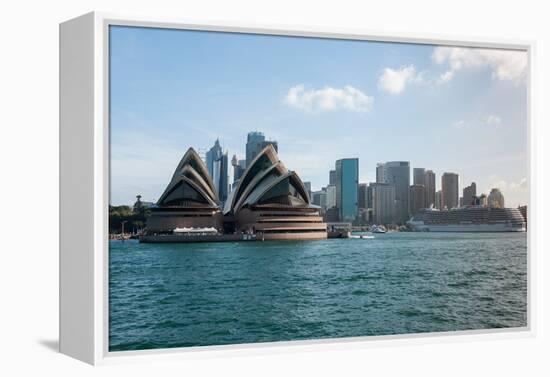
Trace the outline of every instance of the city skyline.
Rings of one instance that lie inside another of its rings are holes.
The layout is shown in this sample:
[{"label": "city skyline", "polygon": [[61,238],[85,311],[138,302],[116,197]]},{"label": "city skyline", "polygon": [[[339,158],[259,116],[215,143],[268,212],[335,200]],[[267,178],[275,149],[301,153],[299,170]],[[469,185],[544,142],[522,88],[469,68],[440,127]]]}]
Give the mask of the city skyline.
[{"label": "city skyline", "polygon": [[509,207],[527,203],[527,146],[525,69],[519,52],[494,50],[441,48],[437,46],[298,38],[116,27],[111,31],[111,159],[111,204],[131,204],[139,193],[147,202],[158,199],[175,165],[189,145],[205,151],[218,139],[230,158],[235,154],[242,160],[246,157],[245,141],[249,131],[262,131],[267,139],[278,141],[280,158],[294,168],[302,179],[312,183],[312,192],[328,185],[329,171],[334,170],[336,159],[359,158],[359,183],[376,182],[375,165],[382,161],[409,161],[411,169],[419,167],[436,172],[436,190],[441,190],[441,176],[445,171],[459,174],[459,191],[476,181],[478,192],[488,194],[494,186],[501,190]]},{"label": "city skyline", "polygon": [[[379,184],[390,186],[395,190],[401,185],[387,176],[394,174],[384,173],[388,166],[399,169],[406,168],[404,181],[400,184],[410,192],[404,207],[409,208],[408,216],[414,214],[411,208],[421,209],[426,208],[452,208],[475,204],[462,202],[467,192],[472,198],[476,198],[476,183],[472,182],[468,185],[461,188],[459,175],[455,173],[446,171],[441,174],[439,186],[436,182],[437,173],[430,169],[414,167],[410,165],[409,161],[389,161],[382,163],[377,163],[375,169],[380,176],[377,175],[375,181],[361,182],[355,179],[357,203],[355,211],[356,215],[360,215],[359,210],[371,207],[365,207],[360,204],[362,200],[368,199],[361,197],[361,185],[365,188]],[[328,195],[326,190],[331,186],[335,188],[339,181],[335,178],[338,176],[339,162],[355,160],[355,169],[358,173],[359,163],[358,158],[345,158],[335,161],[335,170],[329,170],[327,183],[318,189],[313,188],[310,181],[304,181],[312,202],[326,209],[331,208],[316,202],[316,194]],[[209,166],[213,163],[211,155],[215,151],[227,161],[230,151],[222,149],[218,137],[211,148],[207,150],[201,158],[208,168],[209,172],[214,180],[218,194],[222,192],[215,181],[222,180],[220,173],[212,175],[215,170]],[[444,193],[444,182],[447,176],[455,177],[453,184],[453,192],[448,194],[454,201],[450,207],[443,196],[439,205],[435,203],[429,204],[428,188],[432,179],[435,183],[434,190],[436,194]],[[240,171],[239,177],[236,178],[227,165],[226,188],[230,192],[246,169],[238,163]],[[247,156],[251,161],[266,145],[272,145],[276,149],[278,144],[276,140],[262,141],[263,145],[262,149],[256,149]],[[413,205],[414,197],[412,190],[420,185],[422,189],[422,205]],[[498,187],[493,187],[486,192],[478,193],[487,197],[496,190],[500,192],[503,191]],[[247,138],[247,148],[251,140],[250,136],[256,137],[259,131],[250,131]],[[247,160],[238,159],[238,155],[234,155],[235,161],[243,162]],[[399,207],[398,201],[395,197],[395,206]],[[226,200],[220,196],[221,204]],[[335,209],[340,210],[337,205],[335,200]],[[331,181],[333,172],[335,182]],[[143,196],[138,194],[139,198]]]}]

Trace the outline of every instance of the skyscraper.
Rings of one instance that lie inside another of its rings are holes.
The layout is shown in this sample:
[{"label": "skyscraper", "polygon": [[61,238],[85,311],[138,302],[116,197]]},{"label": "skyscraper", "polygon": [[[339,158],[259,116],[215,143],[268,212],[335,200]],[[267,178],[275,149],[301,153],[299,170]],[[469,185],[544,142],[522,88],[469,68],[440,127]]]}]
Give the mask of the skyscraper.
[{"label": "skyscraper", "polygon": [[434,203],[435,208],[439,210],[443,209],[442,206],[442,191],[440,190],[435,193],[435,205]]},{"label": "skyscraper", "polygon": [[378,164],[376,173],[377,177],[377,182],[382,179],[384,183],[389,183],[395,187],[395,223],[405,223],[409,218],[409,197],[410,175],[410,165],[408,161],[390,161],[392,162],[380,163]]},{"label": "skyscraper", "polygon": [[413,168],[413,185],[422,185],[426,186],[426,170],[423,168]]},{"label": "skyscraper", "polygon": [[364,209],[368,208],[367,203],[367,191],[368,185],[365,183],[360,183],[358,189],[358,206],[360,209]]},{"label": "skyscraper", "polygon": [[316,191],[312,193],[312,203],[317,206],[321,207],[321,211],[323,214],[326,209],[327,203],[326,205],[327,197],[327,192],[324,190],[319,190],[321,191]]},{"label": "skyscraper", "polygon": [[216,186],[221,204],[223,205],[227,199],[228,195],[229,188],[228,175],[228,155],[226,151],[217,161],[214,162],[214,168],[215,174],[213,178]]},{"label": "skyscraper", "polygon": [[323,192],[321,191],[313,191],[311,195],[311,201],[314,205],[321,206],[321,196]]},{"label": "skyscraper", "polygon": [[359,162],[357,158],[348,158],[344,159],[336,160],[336,206],[339,210],[340,221],[352,222],[356,219],[358,212],[358,170]]},{"label": "skyscraper", "polygon": [[330,170],[329,173],[329,185],[335,185],[336,183],[336,171],[334,170]]},{"label": "skyscraper", "polygon": [[487,195],[486,195],[482,193],[478,198],[479,205],[484,206],[488,206],[488,200]]},{"label": "skyscraper", "polygon": [[236,155],[234,155],[231,161],[234,169],[233,178],[233,183],[237,182],[240,178],[244,172],[246,168],[246,160],[239,160]]},{"label": "skyscraper", "polygon": [[218,139],[214,145],[206,154],[206,163],[208,171],[212,179],[220,201],[222,204],[226,201],[228,194],[228,158],[227,151],[224,155]]},{"label": "skyscraper", "polygon": [[271,144],[274,148],[277,153],[278,151],[278,143],[275,141],[266,141],[265,136],[262,132],[254,131],[247,134],[246,153],[246,167],[248,167],[256,156],[267,146]]},{"label": "skyscraper", "polygon": [[477,195],[476,190],[476,186],[475,182],[472,182],[470,186],[465,187],[463,190],[463,205],[467,206],[468,205],[474,205],[476,202]]},{"label": "skyscraper", "polygon": [[425,186],[421,184],[414,184],[410,186],[410,210],[411,216],[418,212],[422,209],[426,208],[426,199]]},{"label": "skyscraper", "polygon": [[383,163],[378,163],[376,167],[376,183],[385,183],[385,176],[384,172],[385,164]]},{"label": "skyscraper", "polygon": [[307,181],[304,181],[303,183],[306,190],[311,201],[313,199],[312,197],[311,182]]},{"label": "skyscraper", "polygon": [[425,181],[426,203],[426,207],[429,208],[436,207],[435,195],[436,189],[436,180],[435,173],[431,170],[427,170],[426,173]]},{"label": "skyscraper", "polygon": [[487,200],[489,207],[496,208],[504,208],[505,206],[504,197],[500,190],[497,188],[492,188],[487,198]]},{"label": "skyscraper", "polygon": [[327,207],[327,195],[326,188],[324,188],[321,190],[320,199],[320,204],[322,212],[323,213],[326,211]]},{"label": "skyscraper", "polygon": [[395,195],[396,191],[393,185],[386,183],[371,183],[369,186],[372,192],[372,221],[376,224],[389,224],[394,222],[395,214]]},{"label": "skyscraper", "polygon": [[333,208],[336,207],[336,186],[334,185],[329,185],[326,190],[327,196],[326,201],[326,205],[327,209]]},{"label": "skyscraper", "polygon": [[367,203],[366,202],[367,208],[372,209],[373,207],[373,187],[371,182],[367,188],[367,199],[366,197]]},{"label": "skyscraper", "polygon": [[206,165],[209,173],[212,178],[214,174],[214,161],[218,160],[222,155],[223,154],[222,149],[219,142],[219,139],[216,139],[214,146],[208,151],[206,153]]},{"label": "skyscraper", "polygon": [[458,174],[446,172],[442,176],[442,209],[449,209],[457,207],[459,203]]}]

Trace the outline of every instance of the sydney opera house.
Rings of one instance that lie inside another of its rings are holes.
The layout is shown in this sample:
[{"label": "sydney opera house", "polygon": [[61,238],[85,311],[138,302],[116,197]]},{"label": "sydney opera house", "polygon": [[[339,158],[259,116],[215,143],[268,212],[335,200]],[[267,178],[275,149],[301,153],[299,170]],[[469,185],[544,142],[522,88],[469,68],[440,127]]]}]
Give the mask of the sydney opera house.
[{"label": "sydney opera house", "polygon": [[212,180],[204,163],[196,152],[191,147],[185,154],[175,171],[170,182],[154,208],[146,226],[146,235],[172,235],[175,229],[196,228],[215,229],[220,234],[261,235],[261,239],[320,239],[327,238],[327,227],[319,213],[320,208],[312,204],[302,181],[296,173],[287,169],[281,161],[272,145],[268,145],[253,160],[242,175],[222,208]]},{"label": "sydney opera house", "polygon": [[151,209],[151,216],[147,219],[146,234],[171,234],[175,228],[187,228],[194,227],[223,229],[223,216],[218,204],[219,200],[212,181],[205,164],[194,149],[190,148],[182,158],[175,171],[170,182],[157,202],[155,207]]}]

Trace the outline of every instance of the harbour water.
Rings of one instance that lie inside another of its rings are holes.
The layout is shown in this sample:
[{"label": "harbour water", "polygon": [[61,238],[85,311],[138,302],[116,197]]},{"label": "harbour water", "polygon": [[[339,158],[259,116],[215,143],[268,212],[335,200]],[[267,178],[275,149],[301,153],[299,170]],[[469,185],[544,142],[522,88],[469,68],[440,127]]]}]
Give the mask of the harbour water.
[{"label": "harbour water", "polygon": [[527,326],[527,238],[525,233],[416,233],[403,232],[375,235],[375,239],[334,239],[318,241],[284,241],[178,244],[141,244],[134,240],[110,240],[109,324],[110,351],[264,342],[376,335],[519,327]]}]

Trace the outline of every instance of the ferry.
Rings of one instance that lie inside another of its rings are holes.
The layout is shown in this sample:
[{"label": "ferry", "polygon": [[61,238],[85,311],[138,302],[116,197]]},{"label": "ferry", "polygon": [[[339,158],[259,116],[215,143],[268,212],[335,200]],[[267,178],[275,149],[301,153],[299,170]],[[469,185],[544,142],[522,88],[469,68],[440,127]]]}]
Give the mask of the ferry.
[{"label": "ferry", "polygon": [[387,231],[387,229],[382,225],[373,225],[370,230],[371,230],[372,233],[386,233]]},{"label": "ferry", "polygon": [[519,209],[513,208],[493,208],[485,206],[467,206],[465,207],[455,208],[448,210],[424,209],[413,215],[407,224],[413,231],[448,232],[526,232],[526,223]]},{"label": "ferry", "polygon": [[173,229],[173,234],[178,235],[190,236],[211,235],[218,235],[219,233],[217,229],[213,227],[185,227],[181,228],[175,227],[177,228]]},{"label": "ferry", "polygon": [[358,239],[374,239],[375,237],[371,235],[359,234],[358,235],[354,234],[349,234],[347,238]]}]

